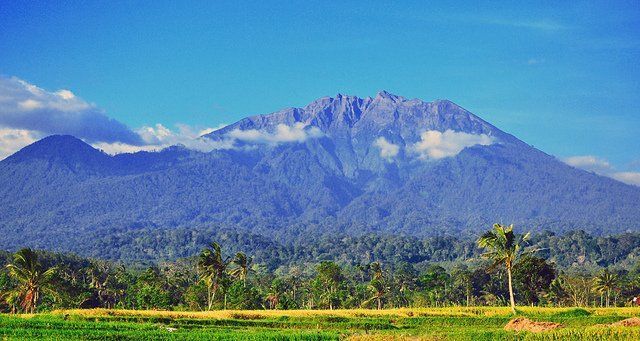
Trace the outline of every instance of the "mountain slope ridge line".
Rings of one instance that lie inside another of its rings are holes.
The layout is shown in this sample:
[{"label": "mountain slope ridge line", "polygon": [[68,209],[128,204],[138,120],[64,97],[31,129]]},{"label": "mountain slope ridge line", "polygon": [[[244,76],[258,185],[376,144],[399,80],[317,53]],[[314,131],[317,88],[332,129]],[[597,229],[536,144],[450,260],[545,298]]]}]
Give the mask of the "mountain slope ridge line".
[{"label": "mountain slope ridge line", "polygon": [[215,235],[231,230],[243,235],[259,235],[276,243],[287,243],[301,235],[323,236],[376,234],[424,237],[444,234],[471,237],[499,218],[536,231],[551,229],[561,232],[582,229],[595,235],[640,230],[640,188],[571,167],[510,135],[448,100],[426,102],[381,92],[376,97],[360,98],[342,95],[320,98],[301,108],[288,108],[271,114],[252,116],[202,136],[213,141],[234,138],[233,147],[202,152],[177,146],[154,152],[108,155],[71,136],[50,136],[26,147],[0,162],[0,248],[11,249],[25,245],[94,255],[117,244],[114,257],[174,257],[192,252],[192,247],[168,251],[155,242],[159,233],[189,230],[189,236],[183,235],[185,245],[204,245]]}]

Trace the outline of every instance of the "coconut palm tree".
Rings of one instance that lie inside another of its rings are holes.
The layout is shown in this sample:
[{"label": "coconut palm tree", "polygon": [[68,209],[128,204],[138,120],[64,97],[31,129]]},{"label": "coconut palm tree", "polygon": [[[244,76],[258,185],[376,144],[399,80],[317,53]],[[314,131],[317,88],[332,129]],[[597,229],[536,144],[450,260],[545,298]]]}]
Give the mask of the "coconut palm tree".
[{"label": "coconut palm tree", "polygon": [[233,261],[237,266],[230,272],[231,276],[243,281],[244,288],[246,287],[246,283],[249,272],[254,271],[251,269],[252,261],[252,257],[247,257],[243,252],[238,252],[235,257]]},{"label": "coconut palm tree", "polygon": [[225,276],[227,267],[229,262],[228,258],[224,260],[220,246],[217,242],[212,242],[209,248],[204,249],[200,254],[198,262],[198,266],[201,278],[204,282],[207,288],[207,304],[208,310],[212,309],[216,294],[221,285]]},{"label": "coconut palm tree", "polygon": [[610,303],[610,297],[611,291],[615,289],[618,281],[618,276],[609,272],[608,270],[604,270],[601,274],[594,278],[594,289],[602,295],[603,293],[605,296],[606,307],[609,307]]},{"label": "coconut palm tree", "polygon": [[379,280],[381,280],[383,276],[383,272],[381,264],[378,262],[372,262],[369,266],[370,269],[372,273],[372,279]]},{"label": "coconut palm tree", "polygon": [[37,254],[27,247],[15,253],[13,257],[13,263],[5,265],[11,277],[17,281],[18,285],[9,296],[22,307],[24,312],[33,313],[36,309],[43,292],[51,294],[55,296],[57,294],[53,287],[53,279],[57,271],[56,267],[44,269],[40,263]]},{"label": "coconut palm tree", "polygon": [[370,282],[369,287],[373,292],[373,296],[361,304],[365,305],[372,301],[376,301],[378,310],[382,309],[382,300],[387,294],[390,288],[386,285],[382,279],[374,279]]},{"label": "coconut palm tree", "polygon": [[524,254],[524,244],[529,238],[531,234],[518,235],[513,232],[513,225],[506,227],[499,224],[494,224],[493,230],[488,231],[479,238],[478,242],[478,246],[487,250],[483,255],[483,257],[493,260],[492,268],[502,264],[506,267],[508,279],[508,286],[512,313],[516,314],[513,288],[512,281],[512,269],[516,262]]}]

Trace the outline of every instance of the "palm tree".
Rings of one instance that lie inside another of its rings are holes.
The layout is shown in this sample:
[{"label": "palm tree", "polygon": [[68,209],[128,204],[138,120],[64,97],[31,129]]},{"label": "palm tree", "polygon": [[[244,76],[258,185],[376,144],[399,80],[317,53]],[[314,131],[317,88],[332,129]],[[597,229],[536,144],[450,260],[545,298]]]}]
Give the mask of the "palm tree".
[{"label": "palm tree", "polygon": [[382,300],[386,295],[390,288],[386,286],[382,279],[374,279],[370,282],[369,287],[373,292],[373,296],[364,302],[363,301],[363,306],[374,300],[376,301],[378,310],[382,309]]},{"label": "palm tree", "polygon": [[529,238],[530,234],[518,235],[513,232],[513,225],[506,227],[499,224],[494,224],[493,229],[482,235],[478,241],[478,246],[487,250],[482,256],[493,260],[492,268],[502,264],[506,267],[508,278],[508,286],[512,313],[516,314],[512,280],[512,268],[523,253],[523,245]]},{"label": "palm tree", "polygon": [[372,279],[377,280],[381,280],[383,276],[383,273],[381,264],[378,262],[373,262],[369,265],[371,272],[372,270]]},{"label": "palm tree", "polygon": [[221,248],[219,244],[215,242],[211,242],[211,248],[204,249],[200,254],[198,264],[202,280],[204,281],[207,288],[207,302],[208,310],[212,309],[216,294],[223,281],[228,263],[228,259],[223,259]]},{"label": "palm tree", "polygon": [[243,281],[244,288],[246,287],[246,283],[248,275],[252,270],[251,268],[252,262],[252,257],[247,257],[243,252],[237,252],[235,258],[233,261],[237,267],[230,272],[231,276],[232,276]]},{"label": "palm tree", "polygon": [[557,306],[561,306],[561,302],[563,298],[567,296],[565,287],[567,286],[564,281],[562,277],[557,277],[551,282],[548,290],[546,296],[550,301],[555,303]]},{"label": "palm tree", "polygon": [[56,296],[52,282],[58,268],[55,267],[44,269],[38,260],[37,254],[27,247],[15,253],[13,259],[13,263],[6,265],[8,272],[19,284],[10,295],[22,308],[24,312],[33,313],[37,307],[41,297],[41,293],[45,292]]},{"label": "palm tree", "polygon": [[610,303],[610,295],[612,290],[616,287],[618,280],[618,276],[609,272],[608,270],[604,270],[603,272],[594,279],[594,289],[601,294],[605,294],[606,300],[606,307],[609,307]]},{"label": "palm tree", "polygon": [[85,270],[89,282],[88,284],[90,288],[94,289],[97,298],[101,306],[108,308],[113,308],[115,305],[118,298],[119,291],[117,287],[117,280],[114,276],[112,268],[111,269],[112,264],[105,261],[92,261],[90,266]]}]

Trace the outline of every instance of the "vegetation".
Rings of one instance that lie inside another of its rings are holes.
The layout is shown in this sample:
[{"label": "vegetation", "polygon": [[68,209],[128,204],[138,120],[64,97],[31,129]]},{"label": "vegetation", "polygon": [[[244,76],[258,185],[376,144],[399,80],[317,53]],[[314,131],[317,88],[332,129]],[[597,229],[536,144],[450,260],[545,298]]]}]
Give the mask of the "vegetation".
[{"label": "vegetation", "polygon": [[[356,144],[344,139],[313,139],[302,144],[289,144],[263,150],[196,152],[175,146],[156,153],[121,154],[111,157],[70,136],[51,136],[0,162],[0,250],[21,246],[74,252],[84,256],[123,261],[162,261],[195,256],[214,239],[230,252],[244,252],[273,270],[283,263],[326,260],[337,262],[353,260],[357,263],[380,261],[388,268],[396,257],[412,263],[420,259],[432,262],[451,257],[463,259],[474,251],[478,227],[493,224],[492,217],[512,217],[518,226],[529,226],[534,233],[541,233],[543,227],[561,235],[556,238],[566,242],[565,233],[581,228],[593,235],[584,239],[588,253],[574,255],[592,262],[621,262],[615,240],[600,245],[598,236],[640,230],[640,189],[576,169],[521,143],[469,147],[454,157],[422,164],[400,161],[391,168],[381,167],[379,156],[370,152],[371,144],[381,130],[368,127]],[[460,248],[440,248],[439,244],[455,245],[461,241]],[[479,122],[455,122],[470,127]],[[575,262],[573,255],[567,255],[566,262]],[[278,114],[267,120],[283,118]]]},{"label": "vegetation", "polygon": [[[254,262],[252,257],[241,252],[227,253],[221,243],[212,243],[196,257],[144,266],[81,258],[76,256],[24,249],[14,254],[0,253],[0,264],[4,264],[0,277],[1,310],[8,312],[41,312],[53,309],[97,308],[187,310],[252,309],[278,310],[285,309],[338,309],[371,308],[375,309],[467,306],[501,306],[510,304],[514,312],[516,302],[533,306],[557,306],[605,307],[629,305],[632,298],[640,294],[640,266],[608,267],[558,267],[555,263],[541,257],[544,251],[534,253],[524,252],[524,245],[530,237],[515,234],[512,227],[497,225],[479,239],[478,244],[488,250],[483,257],[471,257],[464,261],[426,262],[413,263],[400,261],[387,265],[382,262],[342,263],[326,260],[315,263],[282,266],[272,271],[266,264]],[[541,244],[532,242],[534,248]]]},{"label": "vegetation", "polygon": [[55,292],[52,288],[52,279],[56,272],[56,267],[44,269],[38,260],[37,254],[30,249],[22,249],[15,254],[13,258],[13,263],[7,265],[6,267],[10,276],[18,283],[14,287],[7,291],[6,298],[7,303],[11,306],[11,311],[16,311],[16,304],[19,304],[23,311],[33,313],[40,301],[41,293],[52,293],[55,297]]},{"label": "vegetation", "polygon": [[489,258],[493,261],[492,267],[500,265],[505,265],[508,281],[508,286],[511,309],[514,315],[516,314],[514,294],[513,289],[512,270],[516,262],[523,253],[524,244],[529,238],[530,234],[520,235],[515,234],[513,230],[513,225],[506,227],[499,224],[495,224],[493,230],[489,231],[482,235],[478,241],[479,246],[488,250],[483,256]]},{"label": "vegetation", "polygon": [[71,340],[84,339],[171,339],[244,340],[381,340],[503,340],[637,340],[640,336],[640,328],[610,326],[610,324],[637,314],[637,308],[593,308],[585,309],[563,308],[539,308],[519,307],[519,315],[535,321],[552,321],[562,324],[564,328],[538,333],[506,331],[504,327],[512,317],[509,308],[456,307],[452,308],[410,308],[379,310],[362,309],[348,310],[271,310],[251,311],[225,310],[196,312],[111,310],[102,309],[60,310],[34,316],[0,315],[0,338],[19,339],[38,339],[42,338]]},{"label": "vegetation", "polygon": [[[0,252],[0,262],[4,265],[0,277],[0,311],[25,314],[0,314],[0,337],[25,339],[40,338],[63,339],[181,339],[332,340],[336,339],[379,340],[412,338],[493,340],[498,339],[513,339],[515,332],[503,329],[515,314],[532,320],[561,323],[562,328],[539,333],[517,332],[518,339],[638,339],[640,329],[608,325],[637,314],[637,307],[631,307],[631,298],[640,294],[640,263],[630,270],[612,266],[606,267],[562,268],[524,247],[530,236],[514,234],[513,226],[496,225],[476,242],[487,252],[463,261],[416,263],[398,262],[387,265],[378,261],[357,264],[339,263],[330,260],[279,267],[273,270],[242,252],[227,253],[222,244],[213,242],[195,257],[145,266],[82,258],[73,255],[23,249],[13,254]],[[522,304],[516,311],[515,302]]]}]

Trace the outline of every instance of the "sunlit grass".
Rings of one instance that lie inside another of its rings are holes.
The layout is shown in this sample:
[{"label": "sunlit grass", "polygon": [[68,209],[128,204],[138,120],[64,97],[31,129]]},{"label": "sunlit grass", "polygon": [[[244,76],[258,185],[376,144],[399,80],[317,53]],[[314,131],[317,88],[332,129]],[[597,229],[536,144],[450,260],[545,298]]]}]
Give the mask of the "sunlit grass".
[{"label": "sunlit grass", "polygon": [[[176,318],[214,318],[223,319],[236,318],[240,316],[245,316],[257,318],[268,318],[285,316],[296,317],[330,316],[353,317],[373,317],[388,316],[407,317],[430,316],[465,316],[469,317],[478,316],[490,317],[495,316],[511,316],[510,308],[506,307],[445,307],[441,308],[403,308],[378,310],[372,309],[346,309],[324,310],[228,310],[194,311],[137,310],[113,309],[85,309],[55,310],[51,314],[64,314],[86,316],[149,316]],[[587,311],[590,315],[607,316],[615,315],[622,316],[637,316],[640,312],[640,308],[630,307],[604,308],[566,308],[544,307],[518,307],[518,313],[525,315],[556,315],[566,312],[571,312],[577,309]]]},{"label": "sunlit grass", "polygon": [[508,307],[446,307],[441,308],[405,308],[380,310],[366,309],[331,310],[224,310],[197,312],[181,311],[97,309],[57,310],[46,314],[0,315],[0,339],[190,339],[223,340],[243,339],[252,340],[334,340],[338,339],[361,340],[547,340],[640,340],[640,327],[613,327],[608,324],[640,314],[640,308],[570,308],[520,307],[517,314],[535,321],[552,321],[562,324],[563,328],[539,333],[506,331],[504,327],[513,316]]}]

